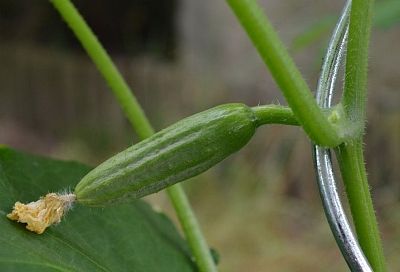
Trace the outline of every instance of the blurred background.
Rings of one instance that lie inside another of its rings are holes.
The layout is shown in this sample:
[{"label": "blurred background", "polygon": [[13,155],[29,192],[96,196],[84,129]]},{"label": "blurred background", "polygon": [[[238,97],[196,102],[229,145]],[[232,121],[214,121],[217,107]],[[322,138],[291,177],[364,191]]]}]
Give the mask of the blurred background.
[{"label": "blurred background", "polygon": [[[118,65],[157,130],[187,116],[222,103],[241,102],[251,105],[274,103],[286,104],[269,73],[225,2],[208,0],[153,0],[95,1],[76,0],[74,2]],[[184,184],[210,245],[220,253],[220,271],[348,271],[340,255],[323,214],[313,171],[309,141],[301,129],[293,127],[270,126],[259,129],[253,140],[242,150],[214,168]],[[138,140],[104,82],[87,56],[48,1],[0,0],[0,143],[28,152],[95,165]],[[385,251],[391,271],[400,271],[400,169],[400,70],[398,65],[400,61],[400,2],[396,0],[376,1],[374,26],[371,45],[369,77],[368,122],[365,136],[367,169],[384,243]],[[325,46],[344,1],[312,0],[262,0],[262,5],[284,41],[310,86],[315,88]],[[146,199],[175,218],[166,196],[162,192]]]}]

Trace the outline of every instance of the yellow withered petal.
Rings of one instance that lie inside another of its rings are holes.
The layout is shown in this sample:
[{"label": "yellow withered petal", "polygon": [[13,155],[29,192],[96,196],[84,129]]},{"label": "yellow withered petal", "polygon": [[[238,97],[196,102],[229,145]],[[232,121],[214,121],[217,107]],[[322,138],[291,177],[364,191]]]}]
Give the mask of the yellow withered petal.
[{"label": "yellow withered petal", "polygon": [[76,198],[74,194],[62,194],[50,193],[45,196],[40,198],[38,201],[25,204],[18,202],[15,203],[13,210],[7,217],[12,220],[27,224],[26,228],[29,230],[40,234],[44,232],[46,228],[53,224],[56,224],[60,222],[62,217],[69,209]]}]

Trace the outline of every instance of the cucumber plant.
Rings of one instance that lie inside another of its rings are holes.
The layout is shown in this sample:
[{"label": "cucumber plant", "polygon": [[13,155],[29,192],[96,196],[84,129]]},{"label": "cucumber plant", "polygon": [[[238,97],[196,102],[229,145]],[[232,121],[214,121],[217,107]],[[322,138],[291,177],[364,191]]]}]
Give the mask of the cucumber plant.
[{"label": "cucumber plant", "polygon": [[[175,208],[199,270],[204,271],[217,271],[216,266],[183,190],[177,183],[203,172],[240,149],[250,140],[258,126],[273,123],[301,126],[312,141],[322,147],[333,148],[336,152],[347,193],[356,230],[360,244],[374,271],[385,271],[385,263],[365,170],[362,145],[366,115],[366,94],[369,38],[370,34],[373,0],[354,0],[351,7],[348,48],[343,96],[339,104],[327,110],[320,109],[309,88],[262,9],[255,0],[226,0],[229,5],[265,62],[286,99],[289,107],[270,105],[251,107],[241,104],[229,104],[216,107],[189,117],[155,134],[153,129],[133,94],[102,46],[84,20],[69,0],[50,0],[75,34],[107,82],[135,130],[143,141],[112,157],[84,176],[75,188],[73,195],[67,198],[60,194],[60,202],[55,205],[48,205],[48,196],[33,204],[19,205],[9,217],[27,223],[23,218],[27,213],[30,218],[33,214],[40,213],[47,226],[58,221],[68,207],[74,202],[92,206],[102,206],[121,200],[141,197],[158,191],[165,188]],[[54,213],[61,208],[62,213]],[[39,205],[41,210],[35,210]]]}]

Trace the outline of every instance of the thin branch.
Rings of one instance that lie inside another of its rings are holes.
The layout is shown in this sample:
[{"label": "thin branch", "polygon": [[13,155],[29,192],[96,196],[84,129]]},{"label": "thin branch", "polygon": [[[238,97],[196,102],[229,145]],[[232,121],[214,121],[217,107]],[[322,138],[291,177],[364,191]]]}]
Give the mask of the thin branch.
[{"label": "thin branch", "polygon": [[[129,87],[103,47],[77,10],[69,0],[50,0],[51,2],[72,30],[93,61],[100,72],[109,85],[113,93],[133,127],[141,139],[144,139],[151,136],[154,132],[152,127]],[[187,198],[180,184],[177,184],[170,187],[166,190],[170,199],[174,206],[182,225],[187,239],[199,268],[203,272],[210,272],[217,271],[216,267],[202,232],[188,201],[181,201]],[[190,228],[185,228],[185,226],[190,226]]]}]

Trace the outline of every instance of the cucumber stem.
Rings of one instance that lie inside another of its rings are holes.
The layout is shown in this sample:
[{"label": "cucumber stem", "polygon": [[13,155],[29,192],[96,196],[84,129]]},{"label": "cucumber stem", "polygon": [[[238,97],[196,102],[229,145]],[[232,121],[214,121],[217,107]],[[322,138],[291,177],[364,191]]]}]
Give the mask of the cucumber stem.
[{"label": "cucumber stem", "polygon": [[[84,48],[110,87],[119,104],[141,140],[151,136],[154,131],[144,112],[128,85],[99,41],[71,1],[67,0],[50,0],[50,1],[74,33],[76,37]],[[215,272],[217,269],[200,227],[191,209],[190,203],[175,198],[181,198],[186,196],[179,184],[170,187],[166,190],[170,200],[174,203],[178,203],[179,208],[176,212],[181,220],[181,225],[191,225],[189,229],[184,229],[185,235],[190,246],[197,263],[204,263],[208,265],[207,267],[199,267],[200,272]],[[180,215],[181,212],[191,213],[192,216]]]},{"label": "cucumber stem", "polygon": [[385,259],[376,216],[374,209],[366,172],[363,153],[363,144],[361,138],[356,141],[344,144],[335,149],[344,183],[349,202],[354,224],[357,234],[359,242],[374,271],[379,272],[387,271]]},{"label": "cucumber stem", "polygon": [[257,127],[267,124],[278,124],[291,125],[300,126],[292,110],[288,107],[277,105],[264,105],[251,108],[256,116],[256,121]]},{"label": "cucumber stem", "polygon": [[264,62],[268,67],[272,75],[283,94],[288,104],[295,114],[297,119],[313,142],[325,147],[334,147],[343,142],[337,127],[332,125],[317,104],[309,87],[282,42],[257,0],[227,0],[228,3],[256,48]]}]

